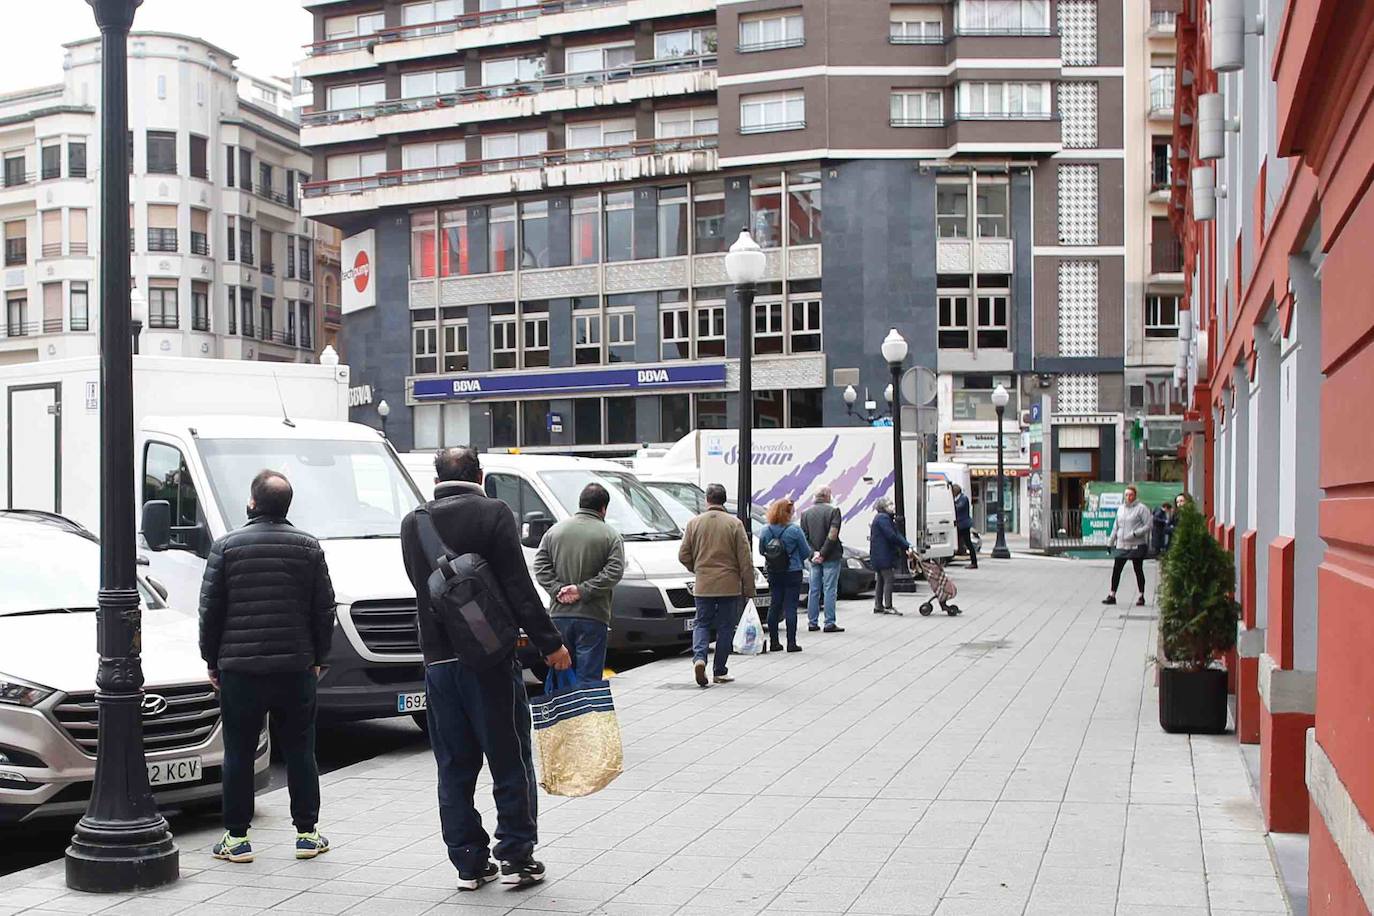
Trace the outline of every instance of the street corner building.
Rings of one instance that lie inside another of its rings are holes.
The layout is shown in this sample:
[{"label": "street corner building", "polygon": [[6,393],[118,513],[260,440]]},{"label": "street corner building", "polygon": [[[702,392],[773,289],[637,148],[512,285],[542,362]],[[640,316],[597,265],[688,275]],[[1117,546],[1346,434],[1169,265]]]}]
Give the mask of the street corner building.
[{"label": "street corner building", "polygon": [[1326,0],[1213,0],[1210,5],[1184,0],[1177,14],[1177,102],[1173,115],[1169,216],[1182,239],[1185,286],[1176,374],[1189,390],[1184,446],[1191,488],[1203,504],[1214,535],[1238,557],[1236,591],[1243,607],[1237,651],[1232,659],[1238,740],[1259,745],[1260,793],[1266,825],[1273,832],[1310,833],[1309,892],[1312,913],[1369,913],[1374,902],[1374,674],[1367,655],[1374,646],[1374,457],[1365,415],[1374,380],[1374,312],[1369,293],[1369,258],[1374,246],[1374,119],[1374,5]]},{"label": "street corner building", "polygon": [[[723,254],[744,227],[767,252],[767,270],[752,310],[756,427],[845,426],[848,384],[880,401],[889,376],[878,345],[894,326],[911,342],[913,361],[941,375],[940,449],[944,457],[971,463],[991,496],[998,440],[991,394],[1000,382],[1012,392],[1007,439],[1012,525],[1022,512],[1028,455],[1021,433],[1031,402],[1053,393],[1067,486],[1131,473],[1124,437],[1127,347],[1145,336],[1147,157],[1130,160],[1126,140],[1146,130],[1148,94],[1139,62],[1160,30],[1144,0],[965,0],[925,4],[850,0],[580,0],[576,2],[307,2],[316,30],[299,73],[313,83],[314,105],[302,115],[302,144],[314,155],[313,180],[303,187],[303,212],[343,231],[343,349],[358,381],[354,419],[378,425],[377,401],[393,405],[387,431],[403,450],[456,443],[611,454],[737,423],[739,311],[727,286]],[[1157,373],[1172,384],[1169,343]],[[1132,362],[1144,391],[1144,348]]]}]

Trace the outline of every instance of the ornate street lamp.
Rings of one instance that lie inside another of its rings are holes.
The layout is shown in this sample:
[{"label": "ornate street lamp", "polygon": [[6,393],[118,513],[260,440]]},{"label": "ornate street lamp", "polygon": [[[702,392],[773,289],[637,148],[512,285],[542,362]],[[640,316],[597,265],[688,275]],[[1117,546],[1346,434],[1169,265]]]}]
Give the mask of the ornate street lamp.
[{"label": "ornate street lamp", "polygon": [[[889,367],[892,380],[886,392],[891,406],[894,480],[896,505],[896,527],[905,537],[907,533],[905,510],[905,485],[903,463],[901,406],[899,393],[904,362],[908,353],[908,342],[894,327],[882,342],[880,350]],[[915,586],[905,563],[899,563],[892,588],[900,593],[914,591]],[[924,487],[924,482],[918,482],[918,487]]]},{"label": "ornate street lamp", "polygon": [[390,406],[385,399],[381,399],[377,405],[377,412],[381,420],[383,439],[387,438],[386,426],[391,410]]},{"label": "ornate street lamp", "polygon": [[[854,408],[858,398],[857,390],[850,384],[844,389],[843,396],[846,406],[846,411],[849,416],[856,417],[863,422],[872,425],[887,415],[878,411],[876,402],[866,399],[862,410]],[[893,398],[893,388],[889,384],[885,390],[885,396],[890,408]]]},{"label": "ornate street lamp", "polygon": [[991,553],[992,558],[1009,559],[1011,555],[1006,542],[1005,527],[1005,492],[1003,422],[1005,409],[1010,399],[1009,393],[1003,385],[999,384],[991,395],[997,418],[997,527],[995,544]]},{"label": "ornate street lamp", "polygon": [[146,296],[139,287],[135,287],[129,292],[130,304],[130,315],[132,346],[132,352],[136,355],[140,353],[140,337],[147,318],[148,308],[148,301]]},{"label": "ornate street lamp", "polygon": [[766,257],[747,229],[743,229],[725,257],[725,265],[727,276],[735,287],[739,305],[740,337],[739,368],[740,373],[739,396],[739,441],[737,453],[738,475],[736,501],[739,517],[747,533],[751,533],[752,453],[752,356],[753,306],[757,284],[766,270]]},{"label": "ornate street lamp", "polygon": [[114,893],[157,887],[178,879],[178,849],[149,789],[142,731],[141,613],[136,581],[132,353],[128,211],[129,201],[127,131],[128,112],[127,39],[140,0],[89,0],[101,33],[101,116],[100,337],[101,381],[100,444],[103,470],[100,493],[100,586],[97,600],[98,664],[96,702],[98,707],[97,756],[91,799],[66,852],[65,871],[67,887],[80,891]]}]

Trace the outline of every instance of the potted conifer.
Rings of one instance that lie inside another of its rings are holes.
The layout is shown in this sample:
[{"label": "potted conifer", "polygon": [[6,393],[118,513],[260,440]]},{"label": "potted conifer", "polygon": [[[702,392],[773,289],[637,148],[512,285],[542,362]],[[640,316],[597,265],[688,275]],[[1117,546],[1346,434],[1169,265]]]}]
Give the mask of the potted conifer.
[{"label": "potted conifer", "polygon": [[1181,514],[1162,564],[1160,595],[1160,629],[1159,714],[1161,727],[1168,732],[1216,734],[1227,730],[1227,678],[1225,670],[1216,665],[1217,657],[1235,646],[1240,608],[1233,596],[1235,577],[1234,557],[1207,532],[1203,517],[1191,502],[1178,509]]}]

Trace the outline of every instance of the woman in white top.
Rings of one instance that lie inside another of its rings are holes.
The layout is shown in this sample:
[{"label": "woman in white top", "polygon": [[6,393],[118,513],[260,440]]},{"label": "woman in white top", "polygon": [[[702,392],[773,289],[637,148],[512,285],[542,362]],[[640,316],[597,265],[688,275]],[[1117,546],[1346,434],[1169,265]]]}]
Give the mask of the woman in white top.
[{"label": "woman in white top", "polygon": [[1123,503],[1119,509],[1109,539],[1109,546],[1112,546],[1113,566],[1111,581],[1111,591],[1102,603],[1106,605],[1116,605],[1116,594],[1125,564],[1129,560],[1132,564],[1139,593],[1136,605],[1145,605],[1145,579],[1143,563],[1148,551],[1148,541],[1153,521],[1151,511],[1137,499],[1137,489],[1133,486],[1128,486],[1125,491]]}]

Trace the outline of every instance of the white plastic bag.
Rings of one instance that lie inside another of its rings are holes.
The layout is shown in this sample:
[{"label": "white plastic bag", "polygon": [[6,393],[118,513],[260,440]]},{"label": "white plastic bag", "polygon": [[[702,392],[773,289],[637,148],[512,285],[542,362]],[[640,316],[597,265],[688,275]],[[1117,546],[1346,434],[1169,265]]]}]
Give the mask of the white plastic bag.
[{"label": "white plastic bag", "polygon": [[732,648],[734,654],[741,655],[757,655],[762,653],[764,649],[764,633],[759,614],[753,600],[749,599],[745,605],[735,632]]}]

